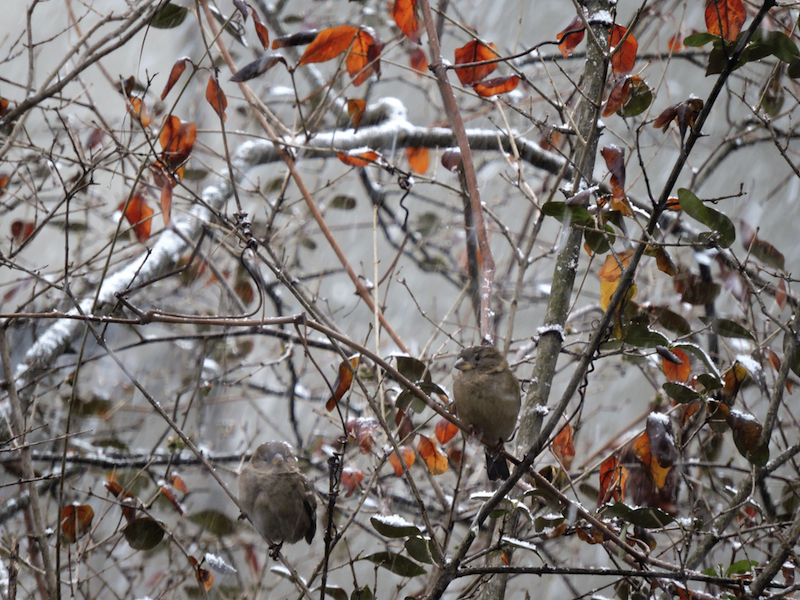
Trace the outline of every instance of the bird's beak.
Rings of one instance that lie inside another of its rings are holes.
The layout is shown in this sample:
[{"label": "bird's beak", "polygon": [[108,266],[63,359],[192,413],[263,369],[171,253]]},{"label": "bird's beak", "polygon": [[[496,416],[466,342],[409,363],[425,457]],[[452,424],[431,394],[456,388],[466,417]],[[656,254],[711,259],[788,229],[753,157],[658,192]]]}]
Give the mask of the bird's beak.
[{"label": "bird's beak", "polygon": [[467,371],[472,369],[472,365],[467,360],[463,358],[459,358],[454,365],[454,368],[461,371]]}]

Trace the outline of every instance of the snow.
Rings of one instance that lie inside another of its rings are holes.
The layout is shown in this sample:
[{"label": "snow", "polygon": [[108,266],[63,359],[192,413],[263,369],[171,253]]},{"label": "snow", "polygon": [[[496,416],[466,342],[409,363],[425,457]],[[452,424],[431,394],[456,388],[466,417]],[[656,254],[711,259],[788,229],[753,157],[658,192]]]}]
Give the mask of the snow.
[{"label": "snow", "polygon": [[396,514],[394,515],[376,515],[371,518],[379,522],[391,527],[401,528],[404,527],[417,527],[413,523],[408,521],[402,517]]},{"label": "snow", "polygon": [[562,342],[565,340],[565,332],[562,326],[558,324],[551,324],[542,326],[537,329],[537,335],[541,337],[546,334],[552,332],[558,333]]},{"label": "snow", "polygon": [[238,571],[226,562],[220,557],[210,553],[205,553],[205,562],[217,573],[224,576],[230,575],[235,573]]}]

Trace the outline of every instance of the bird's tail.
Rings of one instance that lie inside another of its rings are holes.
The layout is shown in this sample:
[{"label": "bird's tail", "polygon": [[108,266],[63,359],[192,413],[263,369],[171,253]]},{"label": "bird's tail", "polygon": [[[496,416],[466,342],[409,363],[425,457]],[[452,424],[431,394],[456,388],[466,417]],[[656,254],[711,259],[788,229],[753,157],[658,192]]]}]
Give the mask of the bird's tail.
[{"label": "bird's tail", "polygon": [[495,481],[501,479],[506,481],[510,475],[508,464],[505,458],[500,454],[493,453],[490,449],[486,448],[485,450],[488,476],[491,481]]}]

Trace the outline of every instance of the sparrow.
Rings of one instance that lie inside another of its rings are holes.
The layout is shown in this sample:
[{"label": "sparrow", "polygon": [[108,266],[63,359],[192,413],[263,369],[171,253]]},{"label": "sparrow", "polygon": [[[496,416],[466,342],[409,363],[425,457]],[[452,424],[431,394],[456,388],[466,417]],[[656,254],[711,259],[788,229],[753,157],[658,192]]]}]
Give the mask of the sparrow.
[{"label": "sparrow", "polygon": [[453,387],[455,411],[459,419],[498,444],[494,449],[486,448],[487,471],[490,480],[507,479],[510,473],[505,459],[498,456],[504,442],[510,439],[515,429],[517,418],[521,405],[519,382],[510,369],[506,360],[496,348],[488,346],[465,347],[460,353],[454,368],[460,372],[455,378]]},{"label": "sparrow", "polygon": [[306,477],[299,469],[291,446],[285,442],[271,441],[258,447],[248,463],[242,470],[238,478],[239,500],[246,515],[260,535],[272,545],[279,547],[285,542],[292,544],[303,538],[310,544],[316,532],[316,499],[311,485]]}]

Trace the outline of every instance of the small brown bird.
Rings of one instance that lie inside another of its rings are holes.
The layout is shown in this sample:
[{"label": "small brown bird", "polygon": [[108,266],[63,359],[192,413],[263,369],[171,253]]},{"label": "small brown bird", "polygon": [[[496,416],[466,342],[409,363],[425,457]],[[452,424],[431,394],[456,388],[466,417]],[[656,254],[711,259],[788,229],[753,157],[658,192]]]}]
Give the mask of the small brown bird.
[{"label": "small brown bird", "polygon": [[454,368],[461,372],[455,379],[453,389],[456,414],[462,421],[498,444],[495,453],[486,447],[487,470],[490,480],[506,479],[510,476],[506,460],[496,455],[502,448],[503,442],[509,440],[514,431],[521,404],[519,383],[505,359],[496,348],[487,346],[475,346],[462,349]]},{"label": "small brown bird", "polygon": [[290,445],[284,442],[272,441],[259,446],[248,463],[241,471],[238,482],[240,503],[258,533],[272,544],[295,543],[303,537],[310,544],[316,532],[316,499],[309,481],[299,469]]}]

